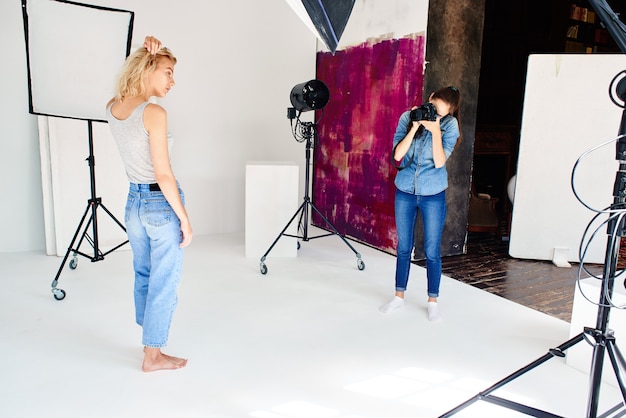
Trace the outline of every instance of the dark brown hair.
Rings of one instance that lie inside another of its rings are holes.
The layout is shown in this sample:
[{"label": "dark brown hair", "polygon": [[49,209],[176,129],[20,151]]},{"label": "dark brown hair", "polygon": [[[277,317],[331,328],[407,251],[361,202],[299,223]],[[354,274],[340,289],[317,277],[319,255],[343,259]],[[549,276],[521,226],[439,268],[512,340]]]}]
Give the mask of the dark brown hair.
[{"label": "dark brown hair", "polygon": [[456,149],[462,140],[462,136],[460,114],[461,96],[459,90],[454,86],[449,86],[436,90],[431,96],[431,98],[437,98],[447,103],[451,106],[450,110],[450,114],[456,118],[457,120],[459,131],[459,136],[457,140],[454,148]]},{"label": "dark brown hair", "polygon": [[459,113],[461,101],[460,93],[457,87],[452,86],[448,86],[437,90],[431,94],[430,98],[436,98],[442,100],[447,103],[451,106],[450,114],[459,120]]}]

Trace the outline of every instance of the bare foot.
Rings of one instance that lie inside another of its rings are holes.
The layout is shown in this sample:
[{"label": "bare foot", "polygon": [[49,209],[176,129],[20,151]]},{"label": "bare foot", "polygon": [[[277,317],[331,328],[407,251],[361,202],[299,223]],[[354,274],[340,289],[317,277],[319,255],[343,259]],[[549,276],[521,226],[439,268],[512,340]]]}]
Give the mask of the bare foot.
[{"label": "bare foot", "polygon": [[173,370],[185,367],[187,363],[187,359],[180,358],[167,355],[161,352],[159,348],[144,347],[144,358],[142,366],[142,370],[145,372],[150,372],[160,370]]},{"label": "bare foot", "polygon": [[[170,361],[176,364],[182,364],[183,366],[186,365],[187,361],[187,359],[171,356],[161,352],[162,355]],[[146,352],[146,351],[148,348],[149,347],[144,347],[143,350],[145,354]]]}]

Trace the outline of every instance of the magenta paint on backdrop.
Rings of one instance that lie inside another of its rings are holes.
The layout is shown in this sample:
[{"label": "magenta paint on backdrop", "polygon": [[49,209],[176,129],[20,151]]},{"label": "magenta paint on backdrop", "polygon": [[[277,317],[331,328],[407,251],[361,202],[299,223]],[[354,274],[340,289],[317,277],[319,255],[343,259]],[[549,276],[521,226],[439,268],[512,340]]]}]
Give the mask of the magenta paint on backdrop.
[{"label": "magenta paint on backdrop", "polygon": [[[318,110],[318,133],[314,151],[313,190],[313,202],[332,223],[340,233],[384,251],[395,253],[397,241],[394,215],[395,175],[396,171],[391,162],[392,141],[399,117],[406,110],[420,102],[423,94],[424,36],[418,35],[399,39],[382,40],[375,43],[366,43],[337,52],[333,55],[328,52],[320,52],[317,56],[317,78],[328,86],[331,98],[322,113]],[[312,224],[327,227],[322,219],[315,214]]]}]

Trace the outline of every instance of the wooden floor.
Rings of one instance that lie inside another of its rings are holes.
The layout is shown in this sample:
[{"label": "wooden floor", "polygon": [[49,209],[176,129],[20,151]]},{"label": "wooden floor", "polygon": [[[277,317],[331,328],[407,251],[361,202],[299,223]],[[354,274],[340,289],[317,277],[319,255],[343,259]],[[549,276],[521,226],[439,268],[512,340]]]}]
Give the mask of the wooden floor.
[{"label": "wooden floor", "polygon": [[[578,265],[573,263],[571,268],[559,268],[549,261],[525,260],[512,258],[508,254],[508,241],[496,240],[492,234],[470,233],[468,237],[467,255],[443,257],[443,273],[447,276],[563,320],[570,323],[575,286],[578,274]],[[596,274],[601,274],[602,265],[588,266]],[[415,261],[417,265],[425,266],[425,261]]]}]

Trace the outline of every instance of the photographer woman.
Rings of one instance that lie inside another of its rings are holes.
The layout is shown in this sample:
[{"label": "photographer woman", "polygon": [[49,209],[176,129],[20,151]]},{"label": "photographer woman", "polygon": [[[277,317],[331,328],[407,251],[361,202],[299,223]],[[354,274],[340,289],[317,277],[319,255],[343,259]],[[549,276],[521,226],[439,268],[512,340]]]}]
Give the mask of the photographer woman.
[{"label": "photographer woman", "polygon": [[441,240],[446,214],[446,190],[448,186],[448,177],[445,164],[455,147],[460,136],[459,121],[460,93],[455,86],[441,88],[430,95],[429,102],[435,108],[430,112],[427,104],[405,112],[400,117],[393,140],[393,158],[399,171],[396,175],[395,215],[398,240],[394,298],[380,307],[381,312],[387,313],[404,306],[404,294],[407,287],[411,262],[411,255],[414,245],[414,231],[417,214],[421,214],[424,227],[424,249],[426,258],[427,288],[428,299],[427,303],[428,319],[436,323],[442,319],[438,309],[437,301],[442,270],[440,248]]},{"label": "photographer woman", "polygon": [[184,206],[184,196],[171,168],[169,154],[172,139],[167,130],[167,113],[161,106],[148,102],[151,97],[164,97],[175,84],[173,76],[176,59],[167,48],[163,48],[160,41],[152,37],[146,37],[144,45],[128,57],[119,77],[115,96],[106,106],[108,123],[121,155],[130,184],[125,213],[125,220],[128,237],[133,253],[133,265],[135,274],[134,293],[136,321],[143,331],[144,357],[142,367],[143,372],[177,369],[186,366],[188,360],[163,354],[160,349],[166,345],[173,313],[177,303],[177,291],[181,274],[183,250],[192,241],[192,231],[187,213]]}]

